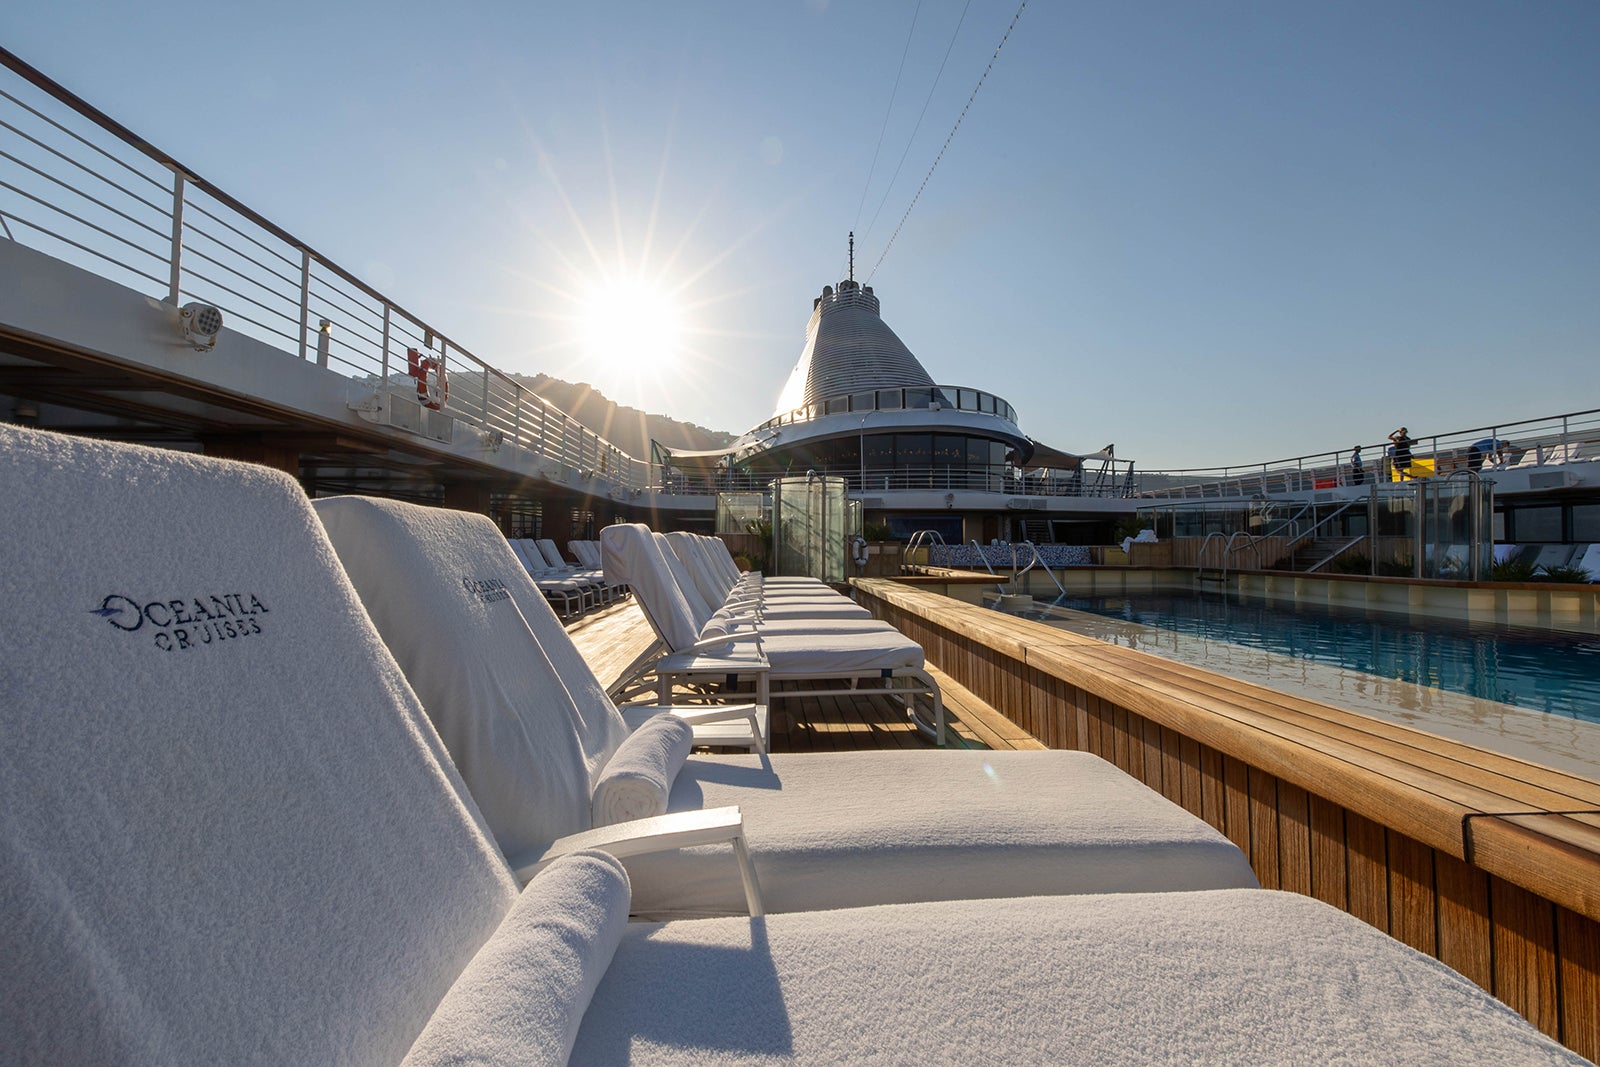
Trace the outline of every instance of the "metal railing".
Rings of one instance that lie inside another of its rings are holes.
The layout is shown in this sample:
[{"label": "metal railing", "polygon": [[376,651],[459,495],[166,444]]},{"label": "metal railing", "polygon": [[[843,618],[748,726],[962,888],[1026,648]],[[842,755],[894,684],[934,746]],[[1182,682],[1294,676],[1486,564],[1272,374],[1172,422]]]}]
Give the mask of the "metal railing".
[{"label": "metal railing", "polygon": [[831,416],[866,413],[875,411],[952,410],[993,415],[1016,426],[1015,410],[1004,399],[986,391],[963,386],[932,385],[861,390],[816,401],[776,415],[755,428],[754,432],[822,419]]},{"label": "metal railing", "polygon": [[[851,467],[813,467],[815,474],[846,479],[849,492],[868,495],[882,491],[980,492],[1025,498],[1066,497],[1103,498],[1126,496],[1122,477],[1092,481],[1070,478],[1068,471],[1052,471],[1048,476],[1033,472],[1018,474],[1010,467],[865,468]],[[707,495],[725,492],[760,492],[775,478],[786,476],[785,472],[667,470],[661,472],[659,488],[664,492],[682,495]]]},{"label": "metal railing", "polygon": [[[1412,450],[1413,474],[1446,474],[1455,470],[1486,470],[1600,459],[1600,408],[1565,414],[1454,431],[1416,438]],[[1394,479],[1385,444],[1360,446],[1364,456],[1361,483],[1352,479],[1351,450],[1326,452],[1243,466],[1166,471],[1141,471],[1134,481],[1133,494],[1143,498],[1177,499],[1230,498],[1308,491]],[[1504,441],[1510,445],[1499,463],[1473,448],[1481,441]]]},{"label": "metal railing", "polygon": [[15,241],[176,306],[190,300],[221,308],[228,328],[379,390],[413,395],[418,383],[409,373],[407,349],[416,349],[444,365],[450,390],[442,411],[577,471],[629,489],[649,485],[649,466],[592,431],[419,316],[405,309],[293,235],[272,223],[2,48],[0,66],[10,73],[0,80],[0,238]]}]

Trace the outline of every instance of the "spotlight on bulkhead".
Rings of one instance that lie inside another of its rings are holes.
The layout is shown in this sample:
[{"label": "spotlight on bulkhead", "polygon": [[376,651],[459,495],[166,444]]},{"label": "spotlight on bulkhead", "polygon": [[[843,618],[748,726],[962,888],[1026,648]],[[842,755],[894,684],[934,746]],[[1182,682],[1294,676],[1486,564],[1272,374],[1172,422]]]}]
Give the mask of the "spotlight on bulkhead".
[{"label": "spotlight on bulkhead", "polygon": [[192,302],[183,306],[179,311],[179,328],[185,339],[198,351],[205,351],[214,347],[218,335],[223,326],[222,312],[214,306],[197,302]]}]

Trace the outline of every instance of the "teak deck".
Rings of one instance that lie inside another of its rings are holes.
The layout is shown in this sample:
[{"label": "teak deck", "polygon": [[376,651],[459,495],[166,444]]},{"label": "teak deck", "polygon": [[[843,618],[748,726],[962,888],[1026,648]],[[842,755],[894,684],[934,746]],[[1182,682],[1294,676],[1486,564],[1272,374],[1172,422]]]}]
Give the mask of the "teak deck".
[{"label": "teak deck", "polygon": [[[901,703],[863,689],[861,696],[792,698],[776,701],[771,720],[773,752],[827,751],[884,748],[927,747],[931,745],[908,720]],[[570,636],[603,685],[609,688],[655,639],[647,621],[632,599],[577,621],[569,629]],[[951,736],[972,747],[1044,749],[1044,744],[943,673],[929,666],[943,693]],[[779,691],[802,692],[805,683],[777,683]]]}]

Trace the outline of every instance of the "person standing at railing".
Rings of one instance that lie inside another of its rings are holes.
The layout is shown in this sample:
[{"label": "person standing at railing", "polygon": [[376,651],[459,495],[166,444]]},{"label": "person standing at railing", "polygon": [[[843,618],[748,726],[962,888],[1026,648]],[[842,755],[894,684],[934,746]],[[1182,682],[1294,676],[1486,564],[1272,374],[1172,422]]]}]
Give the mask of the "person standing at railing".
[{"label": "person standing at railing", "polygon": [[1402,480],[1407,477],[1412,464],[1412,448],[1415,442],[1408,436],[1408,427],[1402,426],[1387,437],[1393,444],[1391,451],[1392,467],[1396,475],[1396,480]]},{"label": "person standing at railing", "polygon": [[1361,453],[1361,445],[1353,446],[1349,468],[1349,480],[1348,484],[1358,486],[1364,484],[1365,476]]}]

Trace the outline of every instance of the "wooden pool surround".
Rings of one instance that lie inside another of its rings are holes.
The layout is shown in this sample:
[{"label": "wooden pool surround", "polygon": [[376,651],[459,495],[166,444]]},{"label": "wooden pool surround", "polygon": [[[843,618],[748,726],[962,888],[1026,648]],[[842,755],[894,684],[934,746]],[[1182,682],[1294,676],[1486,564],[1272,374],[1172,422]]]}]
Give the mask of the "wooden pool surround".
[{"label": "wooden pool surround", "polygon": [[1600,782],[1045,626],[953,599],[929,588],[886,579],[857,579],[857,600],[923,646],[930,662],[1048,746],[1096,752],[1218,828],[1246,852],[1263,886],[1316,896],[1436,958],[1486,988],[1553,1037],[1590,1059],[1600,1059]]}]

